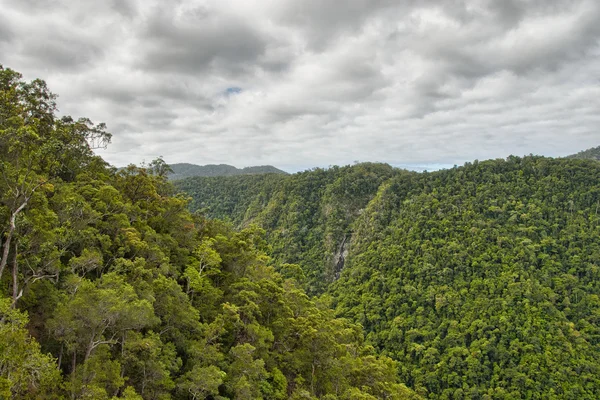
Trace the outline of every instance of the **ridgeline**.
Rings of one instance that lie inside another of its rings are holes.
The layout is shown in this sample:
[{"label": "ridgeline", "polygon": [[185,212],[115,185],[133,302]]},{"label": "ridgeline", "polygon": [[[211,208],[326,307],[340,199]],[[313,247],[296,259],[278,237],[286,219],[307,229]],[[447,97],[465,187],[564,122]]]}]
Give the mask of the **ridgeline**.
[{"label": "ridgeline", "polygon": [[177,180],[195,176],[204,177],[230,176],[264,174],[287,174],[286,172],[269,165],[263,166],[259,166],[245,167],[240,169],[230,165],[225,164],[213,165],[215,164],[202,165],[202,166],[193,164],[183,163],[169,164],[172,172],[168,173],[167,176],[169,180]]}]

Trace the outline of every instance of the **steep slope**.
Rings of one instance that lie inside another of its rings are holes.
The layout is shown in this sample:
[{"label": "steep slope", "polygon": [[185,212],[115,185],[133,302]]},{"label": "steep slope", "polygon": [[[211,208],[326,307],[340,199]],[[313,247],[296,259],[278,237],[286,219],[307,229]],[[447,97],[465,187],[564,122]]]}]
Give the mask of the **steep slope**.
[{"label": "steep slope", "polygon": [[469,164],[463,167],[434,173],[396,177],[383,187],[354,225],[355,234],[345,270],[330,290],[339,313],[361,323],[368,332],[368,339],[386,354],[402,362],[401,378],[420,393],[431,399],[468,398],[562,398],[595,399],[600,397],[600,200],[600,165],[593,161],[510,157],[507,161],[500,160]]},{"label": "steep slope", "polygon": [[245,167],[241,169],[225,164],[216,165],[212,164],[202,166],[193,164],[183,163],[171,164],[170,166],[173,172],[167,175],[170,180],[177,180],[197,176],[204,177],[227,176],[263,174],[287,174],[286,172],[269,165]]},{"label": "steep slope", "polygon": [[596,160],[600,160],[600,146],[597,147],[588,149],[569,156],[566,158],[585,159]]},{"label": "steep slope", "polygon": [[288,176],[270,175],[218,178],[193,178],[176,182],[177,188],[192,196],[191,209],[202,211],[212,217],[228,219],[238,226],[254,223],[265,229],[272,256],[280,263],[297,264],[299,268],[289,265],[284,273],[292,273],[295,278],[304,282],[304,287],[312,294],[322,293],[343,268],[344,260],[348,250],[352,233],[351,224],[377,192],[379,186],[393,176],[412,173],[392,168],[388,165],[366,163],[350,166],[311,170]]},{"label": "steep slope", "polygon": [[272,197],[275,190],[279,190],[281,183],[290,177],[279,174],[258,174],[252,175],[221,177],[193,177],[173,182],[176,188],[191,197],[190,206],[191,211],[198,211],[209,217],[232,222],[235,226],[240,227],[250,218],[245,215],[253,215],[252,211],[258,207],[261,211]]}]

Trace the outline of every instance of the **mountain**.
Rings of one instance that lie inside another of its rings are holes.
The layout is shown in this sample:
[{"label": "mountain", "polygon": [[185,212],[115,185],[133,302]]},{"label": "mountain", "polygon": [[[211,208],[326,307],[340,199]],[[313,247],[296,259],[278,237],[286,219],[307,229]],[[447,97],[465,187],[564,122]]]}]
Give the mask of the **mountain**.
[{"label": "mountain", "polygon": [[583,159],[600,160],[600,146],[597,147],[588,149],[577,153],[566,157],[567,158]]},{"label": "mountain", "polygon": [[247,175],[262,174],[287,174],[286,172],[269,165],[263,166],[258,166],[246,167],[239,169],[233,166],[225,164],[216,165],[212,164],[200,166],[199,165],[184,163],[170,164],[173,173],[167,175],[170,180],[177,180],[189,177],[200,176],[204,177],[225,176]]},{"label": "mountain", "polygon": [[429,173],[408,172],[377,164],[318,169],[271,180],[245,177],[184,180],[177,185],[193,197],[192,205],[244,227],[253,223],[265,229],[270,254],[280,263],[279,272],[303,282],[307,291],[329,300],[339,315],[361,324],[367,332],[367,341],[382,353],[400,362],[400,379],[422,396],[434,399],[475,398],[600,398],[600,164],[589,160],[510,156],[505,160],[476,161],[457,168]]}]

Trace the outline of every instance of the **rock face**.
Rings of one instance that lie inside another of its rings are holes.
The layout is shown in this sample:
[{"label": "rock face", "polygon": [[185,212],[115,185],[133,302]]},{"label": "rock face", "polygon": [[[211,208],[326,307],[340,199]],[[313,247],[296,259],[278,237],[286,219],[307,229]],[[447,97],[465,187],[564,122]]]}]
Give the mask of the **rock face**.
[{"label": "rock face", "polygon": [[349,252],[349,245],[347,236],[344,236],[342,241],[339,246],[337,251],[334,256],[334,280],[339,279],[341,271],[343,270],[346,258]]}]

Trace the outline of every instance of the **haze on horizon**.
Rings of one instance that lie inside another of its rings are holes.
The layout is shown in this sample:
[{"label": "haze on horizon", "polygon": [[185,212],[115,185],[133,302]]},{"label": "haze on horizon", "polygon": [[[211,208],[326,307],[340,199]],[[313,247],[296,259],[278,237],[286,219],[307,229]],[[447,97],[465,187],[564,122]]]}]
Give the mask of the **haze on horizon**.
[{"label": "haze on horizon", "polygon": [[26,79],[42,78],[57,95],[61,113],[107,123],[114,142],[100,154],[116,166],[147,161],[162,155],[168,163],[231,164],[239,167],[270,164],[288,171],[360,161],[378,161],[406,167],[461,164],[465,161],[533,153],[559,157],[600,144],[600,2],[593,0],[457,0],[449,1],[333,0],[262,0],[181,1],[170,2],[123,0],[100,2],[79,2],[72,0],[0,0],[0,64],[23,73]]}]

